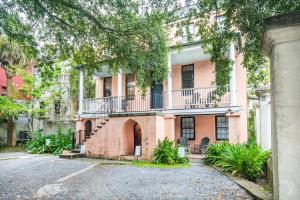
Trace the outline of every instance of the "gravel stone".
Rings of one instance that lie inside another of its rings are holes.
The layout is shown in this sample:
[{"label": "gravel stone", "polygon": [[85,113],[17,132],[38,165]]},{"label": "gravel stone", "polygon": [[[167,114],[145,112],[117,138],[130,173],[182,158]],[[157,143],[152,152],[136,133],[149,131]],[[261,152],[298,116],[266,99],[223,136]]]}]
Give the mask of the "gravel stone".
[{"label": "gravel stone", "polygon": [[141,200],[156,199],[170,200],[177,199],[192,200],[196,199],[203,200],[248,200],[253,199],[245,190],[211,167],[201,164],[193,165],[189,168],[175,169],[165,169],[136,167],[129,165],[107,164],[100,164],[93,168],[58,184],[57,180],[101,161],[102,160],[80,159],[72,160],[60,159],[54,156],[38,156],[24,157],[25,153],[22,158],[5,160],[0,160],[0,199],[80,199],[123,200],[128,199],[132,200],[137,199]]}]

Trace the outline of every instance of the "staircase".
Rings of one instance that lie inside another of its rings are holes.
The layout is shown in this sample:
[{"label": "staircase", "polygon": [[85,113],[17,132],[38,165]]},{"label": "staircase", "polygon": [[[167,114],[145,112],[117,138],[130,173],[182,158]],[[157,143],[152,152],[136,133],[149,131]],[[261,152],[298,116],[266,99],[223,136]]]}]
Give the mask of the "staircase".
[{"label": "staircase", "polygon": [[107,105],[107,102],[104,102],[100,108],[95,112],[98,113],[99,113],[104,110],[104,113],[98,114],[100,117],[96,119],[96,126],[89,135],[85,135],[84,133],[84,137],[85,138],[81,139],[82,132],[81,134],[82,129],[77,132],[79,135],[79,145],[76,145],[76,148],[69,150],[65,150],[58,156],[61,158],[66,158],[71,159],[81,157],[85,155],[80,154],[80,145],[83,144],[92,138],[93,135],[97,133],[99,129],[103,128],[104,126],[109,120]]},{"label": "staircase", "polygon": [[93,135],[97,133],[97,131],[103,127],[104,127],[104,126],[109,120],[109,118],[107,114],[101,117],[102,118],[97,118],[96,121],[96,126],[88,136],[84,136],[86,137],[81,141],[84,143],[90,139]]}]

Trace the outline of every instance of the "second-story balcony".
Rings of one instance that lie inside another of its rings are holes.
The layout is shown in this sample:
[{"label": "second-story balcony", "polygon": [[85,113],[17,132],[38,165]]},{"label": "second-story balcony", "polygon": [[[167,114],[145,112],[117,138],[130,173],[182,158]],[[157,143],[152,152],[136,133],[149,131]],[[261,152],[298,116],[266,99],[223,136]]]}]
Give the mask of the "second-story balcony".
[{"label": "second-story balcony", "polygon": [[[229,94],[228,90],[221,98],[216,99],[214,93],[217,87],[210,87],[208,88],[195,88],[175,90],[171,91],[171,97],[165,92],[160,94],[151,92],[144,94],[137,94],[129,98],[125,96],[118,96],[99,98],[92,98],[83,100],[83,113],[92,113],[96,114],[107,113],[125,113],[146,112],[155,111],[182,110],[201,109],[220,108],[224,108],[228,107],[230,103]],[[169,102],[168,96],[172,98]]]}]

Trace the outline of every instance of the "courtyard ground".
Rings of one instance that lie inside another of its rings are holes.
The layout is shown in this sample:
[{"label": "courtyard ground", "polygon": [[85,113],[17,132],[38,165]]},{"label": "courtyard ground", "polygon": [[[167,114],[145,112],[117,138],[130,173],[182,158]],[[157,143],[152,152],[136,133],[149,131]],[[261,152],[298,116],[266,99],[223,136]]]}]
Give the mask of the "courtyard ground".
[{"label": "courtyard ground", "polygon": [[18,152],[20,153],[0,153],[0,199],[102,199],[206,199],[218,200],[227,199],[252,199],[252,197],[244,190],[214,169],[205,165],[198,163],[192,164],[191,168],[173,169],[167,169],[136,167],[129,164],[119,163],[96,159],[81,159],[71,160],[61,159],[56,156],[48,155],[35,155]]}]

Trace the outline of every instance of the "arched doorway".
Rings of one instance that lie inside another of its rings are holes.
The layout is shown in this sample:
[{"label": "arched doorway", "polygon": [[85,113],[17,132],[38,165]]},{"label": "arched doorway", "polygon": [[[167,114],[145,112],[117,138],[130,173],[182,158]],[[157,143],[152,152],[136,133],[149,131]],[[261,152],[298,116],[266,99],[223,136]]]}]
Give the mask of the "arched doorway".
[{"label": "arched doorway", "polygon": [[138,123],[135,123],[134,128],[133,135],[134,133],[134,150],[133,152],[135,153],[136,146],[142,146],[142,136],[141,129]]},{"label": "arched doorway", "polygon": [[124,123],[124,124],[120,137],[120,155],[125,156],[131,156],[135,154],[135,147],[138,146],[142,146],[142,131],[141,127],[137,121],[130,119]]},{"label": "arched doorway", "polygon": [[86,120],[88,121],[85,121],[84,125],[84,129],[85,137],[90,136],[90,135],[92,131],[92,124],[91,120]]}]

